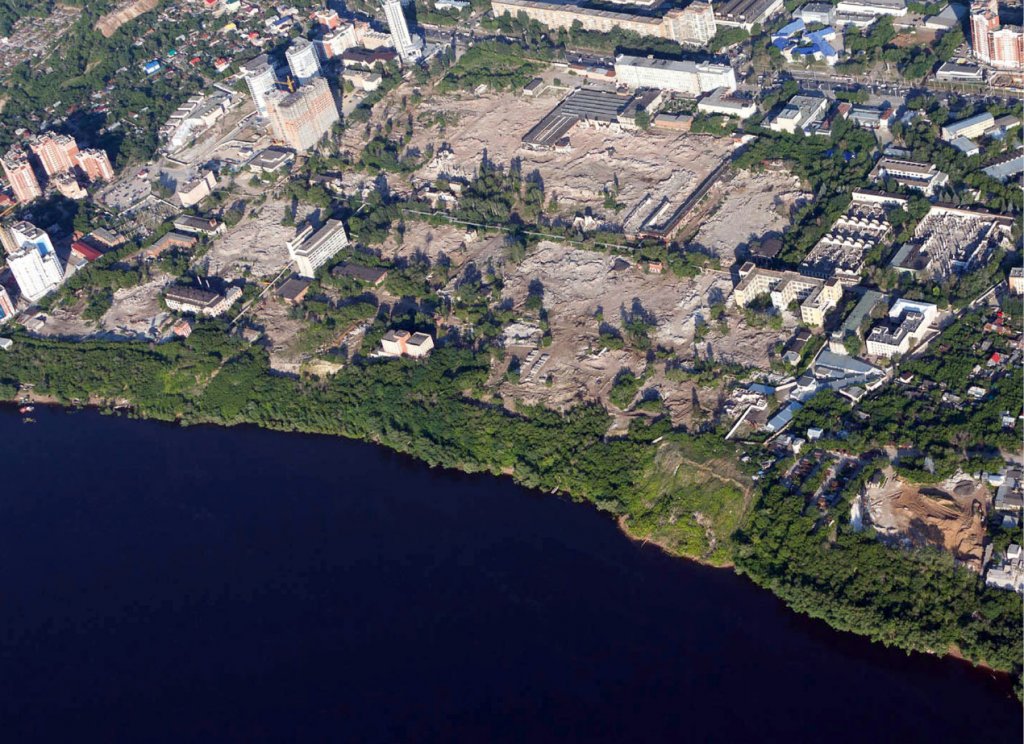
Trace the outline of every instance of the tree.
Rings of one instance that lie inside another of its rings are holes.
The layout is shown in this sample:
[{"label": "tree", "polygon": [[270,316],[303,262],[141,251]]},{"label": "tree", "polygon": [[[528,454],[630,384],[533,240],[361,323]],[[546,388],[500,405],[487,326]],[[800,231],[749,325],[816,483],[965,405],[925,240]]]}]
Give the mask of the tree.
[{"label": "tree", "polygon": [[650,114],[645,109],[638,109],[635,114],[634,119],[636,126],[642,130],[646,131],[650,128],[651,120]]}]

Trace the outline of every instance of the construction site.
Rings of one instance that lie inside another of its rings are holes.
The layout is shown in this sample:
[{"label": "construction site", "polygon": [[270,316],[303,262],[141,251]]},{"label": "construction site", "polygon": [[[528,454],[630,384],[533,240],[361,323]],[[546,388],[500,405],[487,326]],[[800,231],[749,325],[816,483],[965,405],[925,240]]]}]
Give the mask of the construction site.
[{"label": "construction site", "polygon": [[985,520],[991,505],[991,497],[985,484],[961,473],[933,485],[922,485],[903,480],[888,465],[880,477],[872,480],[861,497],[862,513],[883,539],[906,545],[935,547],[949,552],[960,562],[977,572],[981,572],[986,534]]}]

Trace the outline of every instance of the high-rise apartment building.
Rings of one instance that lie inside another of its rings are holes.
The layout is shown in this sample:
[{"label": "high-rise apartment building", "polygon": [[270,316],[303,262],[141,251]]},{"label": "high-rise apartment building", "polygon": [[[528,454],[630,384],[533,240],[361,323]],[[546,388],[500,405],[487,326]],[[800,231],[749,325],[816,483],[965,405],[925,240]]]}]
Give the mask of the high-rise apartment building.
[{"label": "high-rise apartment building", "polygon": [[29,144],[32,152],[40,162],[47,176],[52,178],[58,174],[68,172],[74,169],[79,153],[78,145],[74,138],[68,135],[47,132],[34,137]]},{"label": "high-rise apartment building", "polygon": [[28,203],[42,195],[42,190],[33,170],[27,154],[19,149],[12,149],[0,161],[6,177],[17,200],[22,203]]},{"label": "high-rise apartment building", "polygon": [[335,219],[329,219],[322,228],[314,233],[311,224],[304,228],[287,245],[290,257],[295,261],[298,273],[304,277],[311,278],[315,277],[316,271],[348,244],[348,237],[342,222]]},{"label": "high-rise apartment building", "polygon": [[251,96],[260,115],[265,118],[268,114],[267,107],[267,96],[276,89],[276,78],[273,67],[269,64],[267,55],[260,55],[241,66],[241,70],[247,84]]},{"label": "high-rise apartment building", "polygon": [[21,292],[30,302],[34,302],[60,285],[64,277],[64,271],[59,259],[46,232],[27,222],[22,221],[12,224],[9,230],[19,246],[18,250],[8,256],[8,264]]},{"label": "high-rise apartment building", "polygon": [[419,37],[413,38],[410,34],[406,20],[403,13],[401,0],[381,0],[381,4],[385,14],[390,34],[395,48],[401,60],[406,63],[419,59],[422,55],[422,41]]},{"label": "high-rise apartment building", "polygon": [[998,0],[976,0],[971,7],[970,18],[970,39],[975,58],[996,68],[1020,71],[1024,62],[1024,29],[1018,26],[1002,25],[999,16]]},{"label": "high-rise apartment building", "polygon": [[87,180],[91,182],[101,180],[105,181],[110,180],[114,177],[114,171],[106,152],[101,149],[86,149],[79,152],[76,159],[77,167]]},{"label": "high-rise apartment building", "polygon": [[320,75],[320,68],[315,49],[312,43],[303,38],[298,38],[290,45],[285,54],[288,65],[296,84],[304,85],[314,78]]},{"label": "high-rise apartment building", "polygon": [[275,138],[299,152],[304,152],[317,144],[320,140],[340,118],[333,95],[327,82],[321,77],[314,77],[310,83],[289,94],[282,91],[274,91],[268,95],[267,108],[272,132]]}]

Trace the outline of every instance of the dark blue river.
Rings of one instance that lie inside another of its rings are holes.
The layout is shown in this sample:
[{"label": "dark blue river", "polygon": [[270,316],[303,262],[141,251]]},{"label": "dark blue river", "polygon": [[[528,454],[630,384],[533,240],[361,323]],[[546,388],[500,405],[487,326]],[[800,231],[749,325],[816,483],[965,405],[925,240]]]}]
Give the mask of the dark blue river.
[{"label": "dark blue river", "polygon": [[470,742],[929,741],[1021,742],[1021,709],[1006,680],[957,662],[888,650],[793,614],[742,577],[665,556],[625,538],[610,518],[589,507],[519,489],[508,480],[436,471],[376,447],[332,438],[275,433],[249,428],[182,427],[79,412],[36,410],[37,425],[24,425],[14,410],[0,407],[0,729],[3,742],[188,741]]}]

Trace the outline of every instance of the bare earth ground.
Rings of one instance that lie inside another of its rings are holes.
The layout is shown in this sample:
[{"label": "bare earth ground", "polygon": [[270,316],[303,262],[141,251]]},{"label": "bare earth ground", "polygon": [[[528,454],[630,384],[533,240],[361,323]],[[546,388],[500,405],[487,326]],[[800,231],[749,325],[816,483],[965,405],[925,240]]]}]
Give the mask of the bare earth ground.
[{"label": "bare earth ground", "polygon": [[[209,272],[229,280],[240,278],[247,270],[256,277],[270,277],[282,270],[289,261],[286,242],[295,236],[296,228],[281,225],[281,220],[288,202],[269,198],[265,203],[249,214],[237,225],[223,236],[215,240],[205,258]],[[300,205],[299,212],[296,216],[296,223],[301,225],[303,221],[312,210]]]},{"label": "bare earth ground", "polygon": [[[575,249],[563,244],[542,241],[506,278],[504,294],[521,308],[531,282],[541,281],[553,339],[552,346],[541,350],[551,356],[531,379],[523,379],[506,393],[528,403],[541,403],[557,408],[579,399],[602,399],[606,397],[618,372],[625,366],[639,374],[647,364],[642,356],[625,350],[605,350],[599,338],[599,308],[606,323],[622,329],[622,310],[631,310],[635,299],[658,320],[652,341],[675,350],[682,359],[692,359],[695,317],[710,318],[710,298],[727,299],[733,285],[724,273],[709,272],[694,278],[680,278],[670,274],[650,275],[633,266],[622,271],[611,270],[616,258],[602,253]],[[728,335],[712,330],[698,346],[702,359],[710,350],[713,358],[751,365],[767,366],[767,351],[776,339],[762,328],[752,333],[739,318],[730,318]],[[690,383],[669,382],[659,371],[644,386],[658,388],[676,420],[688,417],[692,398]],[[750,342],[756,333],[757,345]]]},{"label": "bare earth ground", "polygon": [[982,483],[960,474],[933,486],[924,486],[902,481],[890,467],[885,470],[885,481],[879,486],[869,486],[864,497],[872,524],[883,536],[906,539],[916,546],[930,545],[944,549],[976,571],[980,571],[984,551],[983,542],[986,534],[985,519],[990,503],[989,492]]},{"label": "bare earth ground", "polygon": [[455,226],[445,225],[433,226],[417,220],[407,220],[405,224],[405,233],[400,245],[394,233],[385,241],[381,248],[382,255],[391,258],[409,258],[417,254],[425,256],[433,263],[443,256],[447,258],[457,267],[479,253],[479,242],[475,244],[473,236],[468,236],[464,230]]},{"label": "bare earth ground", "polygon": [[[588,207],[614,224],[648,194],[680,202],[732,149],[731,141],[706,136],[653,130],[645,133],[618,132],[577,125],[570,132],[571,152],[536,152],[521,148],[522,137],[561,100],[550,96],[534,99],[509,93],[492,93],[477,97],[460,94],[435,97],[418,106],[417,116],[443,113],[451,123],[443,129],[420,126],[415,129],[410,146],[422,150],[429,144],[449,143],[455,157],[443,166],[444,172],[469,177],[477,170],[483,156],[498,164],[508,165],[514,157],[521,159],[523,176],[540,175],[548,198],[555,194],[563,210],[575,211]],[[624,205],[618,212],[604,209],[604,188],[613,189],[618,181],[618,201]],[[440,174],[429,166],[418,173],[429,180]],[[345,143],[355,149],[362,130]]]},{"label": "bare earth ground", "polygon": [[779,233],[790,223],[790,212],[796,203],[807,196],[799,189],[799,180],[790,174],[782,172],[755,173],[748,171],[738,171],[727,186],[725,196],[715,212],[703,222],[690,243],[700,246],[728,263],[736,257],[737,249],[770,233]]}]

